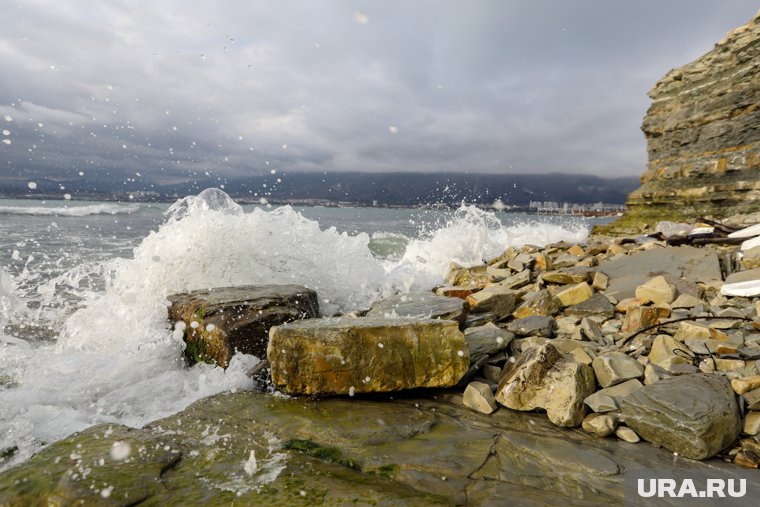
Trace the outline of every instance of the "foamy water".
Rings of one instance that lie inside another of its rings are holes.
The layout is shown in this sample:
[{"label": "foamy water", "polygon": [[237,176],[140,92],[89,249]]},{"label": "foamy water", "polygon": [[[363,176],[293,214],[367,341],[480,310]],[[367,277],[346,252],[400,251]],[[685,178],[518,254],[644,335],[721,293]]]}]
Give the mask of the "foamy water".
[{"label": "foamy water", "polygon": [[80,217],[92,215],[109,215],[128,214],[137,211],[138,206],[127,206],[115,204],[98,204],[94,205],[56,206],[36,206],[32,207],[26,206],[0,206],[0,214],[17,215],[50,216],[61,216]]},{"label": "foamy water", "polygon": [[[287,206],[270,211],[257,208],[247,212],[219,190],[211,189],[172,205],[163,224],[140,241],[130,256],[118,256],[105,260],[85,260],[30,289],[36,263],[30,261],[13,276],[0,269],[0,328],[11,330],[0,338],[0,450],[17,445],[19,453],[11,463],[27,458],[40,447],[95,423],[109,422],[140,426],[178,411],[197,399],[226,390],[252,387],[245,373],[259,359],[238,354],[226,371],[203,364],[188,368],[181,359],[182,344],[173,338],[167,316],[167,295],[192,289],[251,284],[301,284],[317,290],[323,315],[367,307],[378,298],[409,290],[428,289],[441,281],[451,260],[468,266],[498,255],[509,245],[540,244],[562,240],[582,242],[589,231],[581,223],[570,228],[534,221],[505,225],[492,213],[464,206],[439,227],[421,231],[412,239],[398,233],[350,234],[320,225]],[[38,341],[28,339],[22,330],[39,325],[51,328],[49,339]],[[378,243],[393,244],[386,254],[372,254]],[[403,254],[391,254],[399,248],[405,248]]]}]

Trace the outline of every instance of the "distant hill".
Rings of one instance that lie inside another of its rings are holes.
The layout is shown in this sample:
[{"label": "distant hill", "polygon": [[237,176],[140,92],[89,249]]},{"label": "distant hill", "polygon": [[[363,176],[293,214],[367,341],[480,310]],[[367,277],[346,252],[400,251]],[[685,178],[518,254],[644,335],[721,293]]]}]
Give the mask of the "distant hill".
[{"label": "distant hill", "polygon": [[101,194],[115,196],[136,192],[149,192],[154,199],[169,200],[175,197],[196,193],[205,188],[223,186],[225,191],[234,197],[251,199],[262,197],[275,201],[304,199],[315,200],[344,201],[365,204],[406,205],[470,202],[493,203],[497,198],[510,205],[526,206],[530,201],[553,201],[575,203],[589,203],[601,201],[613,204],[624,204],[627,194],[639,186],[638,177],[611,178],[571,174],[473,174],[451,173],[366,173],[355,172],[298,173],[279,172],[275,174],[258,174],[245,177],[223,179],[207,176],[175,183],[163,183],[146,178],[123,181],[104,177],[98,178],[60,175],[55,179],[40,178],[35,180],[37,187],[33,192],[27,186],[28,180],[0,180],[0,194],[8,196],[46,195],[51,197],[68,193],[76,198]]}]

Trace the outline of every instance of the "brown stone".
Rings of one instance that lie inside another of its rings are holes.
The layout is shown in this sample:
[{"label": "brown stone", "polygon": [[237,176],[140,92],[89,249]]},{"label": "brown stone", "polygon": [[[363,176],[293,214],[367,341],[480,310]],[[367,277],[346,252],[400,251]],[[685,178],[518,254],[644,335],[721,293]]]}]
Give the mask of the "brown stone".
[{"label": "brown stone", "polygon": [[359,318],[336,318],[308,319],[272,328],[267,352],[274,386],[290,394],[348,394],[368,392],[385,392],[420,387],[444,387],[456,385],[469,368],[469,350],[455,321],[407,318],[364,317]]}]

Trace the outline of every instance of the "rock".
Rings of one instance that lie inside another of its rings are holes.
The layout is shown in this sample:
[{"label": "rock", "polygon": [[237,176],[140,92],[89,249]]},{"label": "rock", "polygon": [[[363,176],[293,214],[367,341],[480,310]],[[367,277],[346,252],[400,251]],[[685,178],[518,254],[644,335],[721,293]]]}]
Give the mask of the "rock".
[{"label": "rock", "polygon": [[[609,283],[604,295],[614,297],[620,301],[627,298],[634,297],[636,288],[645,283],[655,275],[664,274],[684,279],[689,282],[707,282],[722,281],[722,273],[717,254],[709,249],[681,246],[679,247],[661,248],[641,251],[616,259],[609,259],[601,262],[597,269],[609,276]],[[676,285],[680,293],[690,293],[687,286],[669,281],[670,285]]]},{"label": "rock", "polygon": [[637,223],[652,225],[663,218],[675,221],[688,220],[698,216],[711,216],[718,220],[733,216],[738,218],[749,217],[759,209],[760,185],[756,176],[760,146],[760,135],[756,127],[760,113],[752,107],[760,101],[760,89],[757,85],[760,75],[759,59],[760,19],[756,15],[750,22],[730,33],[710,51],[692,62],[669,71],[649,92],[652,101],[642,126],[647,142],[649,158],[647,171],[641,177],[642,186],[628,195],[624,216],[606,227],[606,231],[632,231]]},{"label": "rock", "polygon": [[634,332],[653,326],[659,322],[659,313],[656,307],[634,306],[627,309],[624,323],[621,329],[624,332]]},{"label": "rock", "polygon": [[491,388],[487,384],[479,382],[470,382],[464,391],[463,400],[463,405],[475,411],[486,414],[492,414],[497,408],[497,406]]},{"label": "rock", "polygon": [[[742,244],[743,255],[741,261],[742,265],[746,271],[748,270],[760,268],[760,246],[753,246],[749,248],[745,248],[745,244]],[[753,242],[753,244],[758,242],[757,238],[749,240],[745,243]]]},{"label": "rock", "polygon": [[745,416],[742,430],[744,434],[751,435],[757,435],[760,431],[760,412],[750,411]]},{"label": "rock", "polygon": [[493,384],[498,385],[499,380],[501,376],[502,368],[498,366],[489,364],[486,364],[481,367],[481,372],[484,378]]},{"label": "rock", "polygon": [[555,297],[551,296],[547,290],[541,290],[531,293],[526,296],[521,304],[517,307],[513,313],[514,318],[522,318],[534,315],[539,316],[550,316],[555,314],[559,311],[560,307],[559,301]]},{"label": "rock", "polygon": [[582,423],[582,428],[586,431],[593,434],[598,437],[605,437],[614,433],[618,426],[617,418],[608,414],[602,414],[594,413],[586,416]]},{"label": "rock", "polygon": [[609,300],[604,295],[596,293],[594,294],[588,299],[580,303],[570,306],[565,309],[565,314],[578,317],[599,316],[610,318],[614,317],[615,312],[615,308]]},{"label": "rock", "polygon": [[609,281],[609,277],[605,274],[599,271],[594,273],[592,284],[592,288],[598,291],[603,291],[607,289]]},{"label": "rock", "polygon": [[760,374],[751,376],[733,379],[731,381],[731,385],[734,391],[738,394],[743,394],[756,389],[760,389]]},{"label": "rock", "polygon": [[513,311],[515,304],[515,292],[509,289],[503,288],[496,286],[489,286],[482,290],[467,297],[467,301],[473,313],[494,313],[501,319],[506,317]]},{"label": "rock", "polygon": [[688,339],[711,339],[710,329],[706,326],[701,325],[693,322],[686,321],[678,324],[678,330],[674,336],[675,339],[682,342]]},{"label": "rock", "polygon": [[169,319],[174,322],[182,322],[185,328],[175,327],[184,330],[183,339],[186,343],[185,356],[191,364],[200,361],[215,363],[225,368],[236,351],[265,358],[270,327],[301,319],[318,317],[318,301],[316,292],[301,286],[293,285],[266,285],[262,286],[242,286],[201,290],[169,296]]},{"label": "rock", "polygon": [[268,352],[273,386],[291,394],[348,394],[368,392],[385,392],[418,387],[445,387],[455,385],[469,369],[469,352],[463,335],[453,321],[412,318],[393,318],[365,317],[361,318],[339,318],[309,319],[271,328]]},{"label": "rock", "polygon": [[689,294],[681,294],[670,304],[671,308],[676,309],[686,308],[688,309],[693,308],[700,304],[701,300],[697,297]]},{"label": "rock", "polygon": [[615,433],[618,438],[624,441],[631,443],[636,443],[640,441],[639,435],[634,431],[627,427],[623,426],[619,426],[616,430]]},{"label": "rock", "polygon": [[662,304],[669,304],[676,298],[677,290],[674,286],[670,285],[663,276],[658,276],[649,280],[645,283],[637,287],[635,291],[635,297],[644,303],[651,302],[657,305]]},{"label": "rock", "polygon": [[710,458],[724,449],[736,439],[741,430],[741,421],[735,397],[727,380],[718,376],[703,374],[677,376],[645,386],[624,398],[621,405],[622,415],[627,425],[647,441],[660,445],[687,458],[699,460]]},{"label": "rock", "polygon": [[693,353],[685,346],[668,335],[661,334],[656,337],[654,341],[648,357],[650,362],[667,370],[673,365],[678,364],[692,364],[693,360]]},{"label": "rock", "polygon": [[603,334],[599,325],[594,321],[590,318],[586,317],[581,321],[580,330],[586,339],[597,343],[604,344],[605,342],[605,338]]},{"label": "rock", "polygon": [[644,384],[649,385],[659,381],[665,378],[669,378],[673,376],[669,371],[661,367],[650,362],[645,366],[644,379]]},{"label": "rock", "polygon": [[619,410],[621,401],[628,395],[644,386],[639,380],[633,379],[614,386],[602,389],[588,396],[583,402],[595,413],[608,412]]},{"label": "rock", "polygon": [[518,336],[537,336],[550,338],[554,335],[555,321],[551,317],[543,316],[530,316],[525,318],[516,319],[508,324],[506,328],[509,332],[513,333]]},{"label": "rock", "polygon": [[484,355],[491,356],[501,351],[506,350],[511,341],[514,339],[514,334],[501,328],[491,323],[480,326],[467,328],[464,332],[464,338],[469,348],[471,358]]},{"label": "rock", "polygon": [[641,379],[644,375],[644,368],[639,362],[632,358],[621,352],[608,352],[596,357],[592,364],[598,382],[604,388],[610,387],[632,379]]},{"label": "rock", "polygon": [[498,285],[510,289],[518,289],[523,287],[531,283],[532,279],[531,272],[529,269],[525,269],[498,282]]},{"label": "rock", "polygon": [[585,365],[578,363],[563,355],[551,343],[540,347],[532,347],[525,351],[516,362],[504,370],[495,399],[501,404],[509,408],[523,411],[541,408],[546,409],[549,420],[556,425],[566,427],[574,427],[581,424],[585,411],[583,400],[594,391],[595,383],[592,369]]},{"label": "rock", "polygon": [[555,294],[555,296],[559,301],[562,307],[566,307],[579,304],[587,300],[593,296],[593,291],[589,285],[585,282],[583,282],[569,287]]},{"label": "rock", "polygon": [[556,331],[558,335],[571,335],[575,331],[576,327],[579,322],[579,318],[572,316],[566,317],[559,317],[555,319]]},{"label": "rock", "polygon": [[399,295],[380,300],[372,304],[366,316],[388,316],[392,315],[400,317],[415,317],[458,321],[460,328],[465,324],[469,304],[457,297],[438,296],[429,292],[411,292],[413,293]]},{"label": "rock", "polygon": [[551,283],[565,285],[576,284],[590,281],[594,271],[589,268],[574,267],[553,271],[544,272],[541,276],[541,280],[546,283]]},{"label": "rock", "polygon": [[[760,410],[760,388],[756,388],[744,393],[743,394],[748,410]],[[734,387],[733,384],[732,382],[732,387]]]},{"label": "rock", "polygon": [[448,274],[445,279],[446,283],[455,286],[464,286],[482,288],[491,281],[491,277],[487,272],[486,266],[477,266],[466,268],[455,263],[451,263]]},{"label": "rock", "polygon": [[758,280],[760,279],[760,268],[754,268],[756,269],[751,269],[739,271],[732,273],[725,278],[725,283],[729,284],[734,283]]},{"label": "rock", "polygon": [[466,299],[466,297],[480,289],[479,287],[471,286],[465,286],[444,285],[435,288],[434,293],[435,295],[449,297],[454,297],[462,299]]}]

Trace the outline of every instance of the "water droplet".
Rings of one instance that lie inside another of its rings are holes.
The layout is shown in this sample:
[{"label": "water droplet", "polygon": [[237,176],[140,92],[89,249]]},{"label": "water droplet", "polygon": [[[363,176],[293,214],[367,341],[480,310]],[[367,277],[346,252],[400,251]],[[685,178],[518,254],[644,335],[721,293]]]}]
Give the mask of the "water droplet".
[{"label": "water droplet", "polygon": [[72,197],[71,194],[67,193],[65,194],[63,195],[65,196],[63,196],[65,200],[71,200]]},{"label": "water droplet", "polygon": [[389,133],[393,134],[397,134],[398,133],[398,129],[396,126],[392,125],[388,127],[388,129]]},{"label": "water droplet", "polygon": [[33,181],[31,181],[27,183],[28,188],[33,190],[37,188],[37,183]]},{"label": "water droplet", "polygon": [[110,451],[110,455],[113,460],[118,461],[122,461],[129,457],[131,453],[131,448],[129,444],[130,443],[118,441],[113,444],[113,445]]},{"label": "water droplet", "polygon": [[12,116],[8,115],[5,115],[4,118],[6,122],[12,122],[13,120]]},{"label": "water droplet", "polygon": [[355,11],[353,15],[354,19],[355,22],[362,25],[367,24],[369,20],[369,18],[367,14],[361,11]]},{"label": "water droplet", "polygon": [[2,134],[6,136],[10,135],[10,131],[6,129],[5,128],[2,132]]},{"label": "water droplet", "polygon": [[12,143],[10,139],[9,139],[3,139],[2,142],[7,145],[13,144]]}]

